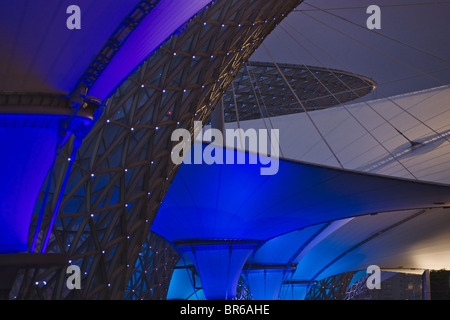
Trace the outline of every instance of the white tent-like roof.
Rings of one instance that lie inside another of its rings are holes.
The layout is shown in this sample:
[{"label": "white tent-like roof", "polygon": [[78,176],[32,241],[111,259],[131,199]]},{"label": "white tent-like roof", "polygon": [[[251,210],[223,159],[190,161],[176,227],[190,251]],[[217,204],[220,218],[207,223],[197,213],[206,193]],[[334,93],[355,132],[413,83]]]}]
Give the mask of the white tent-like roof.
[{"label": "white tent-like roof", "polygon": [[[446,184],[450,184],[450,145],[448,135],[449,125],[448,118],[450,95],[450,88],[443,86],[435,88],[387,98],[317,111],[309,113],[324,138],[317,132],[305,113],[300,113],[266,119],[242,121],[238,125],[243,129],[278,129],[280,133],[280,150],[283,158],[340,167],[327,145],[328,144],[346,169]],[[420,273],[428,269],[450,269],[450,209],[444,208],[425,210],[413,210],[382,213],[335,221],[340,225],[335,227],[318,224],[268,241],[255,255],[252,264],[278,264],[297,263],[297,267],[290,280],[315,281],[347,271],[365,270],[369,265],[377,265],[383,270]],[[396,129],[412,141],[421,143],[413,146]],[[237,123],[229,123],[226,128],[238,128]],[[285,251],[288,242],[291,250]]]}]

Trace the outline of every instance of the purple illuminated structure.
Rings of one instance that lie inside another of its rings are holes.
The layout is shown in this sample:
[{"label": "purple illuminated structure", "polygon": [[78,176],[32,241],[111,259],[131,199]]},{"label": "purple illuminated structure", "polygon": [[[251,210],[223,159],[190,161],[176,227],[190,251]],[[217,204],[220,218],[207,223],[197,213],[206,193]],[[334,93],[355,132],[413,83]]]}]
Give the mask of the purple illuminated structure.
[{"label": "purple illuminated structure", "polygon": [[[10,2],[2,5],[0,30],[9,30],[0,34],[2,45],[0,52],[0,90],[10,99],[12,93],[50,96],[64,101],[65,115],[59,123],[72,122],[78,109],[88,102],[96,102],[94,108],[88,107],[95,123],[89,135],[85,129],[79,137],[85,137],[76,157],[69,156],[73,148],[70,139],[56,160],[58,166],[48,176],[50,188],[48,195],[42,184],[45,174],[53,162],[53,155],[46,153],[41,162],[42,171],[36,172],[34,183],[42,188],[39,208],[35,208],[35,218],[40,210],[36,228],[33,223],[30,233],[32,252],[63,253],[73,262],[85,266],[82,297],[121,298],[134,265],[152,220],[166,188],[160,181],[170,181],[177,170],[167,164],[164,148],[170,148],[170,133],[177,127],[190,128],[194,119],[206,121],[223,92],[254,51],[281,20],[302,1],[296,0],[279,2],[257,0],[236,2],[199,0],[190,1],[170,0],[154,0],[146,1],[80,0],[76,4],[81,10],[81,29],[70,30],[66,27],[67,7],[59,1],[37,2]],[[65,297],[65,280],[58,276],[58,272],[52,272],[52,287],[46,285],[45,291],[55,290],[51,296]],[[51,124],[58,138],[49,140],[45,150],[58,149],[59,131],[56,120]],[[37,99],[33,104],[34,113],[53,114]],[[38,190],[29,190],[30,203],[34,202]],[[30,224],[22,223],[21,238]],[[72,205],[82,198],[83,206]],[[23,242],[12,251],[25,248]],[[92,109],[101,106],[95,115]],[[67,170],[68,164],[73,165],[73,170]],[[16,108],[13,113],[24,113]],[[134,100],[131,108],[128,99]],[[110,226],[105,233],[105,223]]]},{"label": "purple illuminated structure", "polygon": [[18,268],[26,266],[33,267],[66,264],[67,260],[64,255],[36,255],[33,248],[29,251],[29,230],[34,207],[45,178],[53,164],[59,148],[75,132],[88,126],[92,121],[92,115],[88,112],[80,110],[76,115],[65,99],[49,95],[40,95],[10,94],[1,96],[0,111],[0,137],[5,154],[0,161],[0,178],[2,182],[0,191],[0,297],[6,297],[14,279]]},{"label": "purple illuminated structure", "polygon": [[[76,3],[80,10],[82,21],[80,29],[72,30],[65,25],[69,16],[68,7],[56,1],[38,2],[10,2],[3,4],[0,14],[0,30],[9,30],[0,34],[2,49],[0,53],[0,67],[2,74],[0,81],[0,135],[4,155],[0,161],[0,176],[2,183],[0,201],[0,268],[14,260],[10,254],[45,252],[61,200],[57,199],[55,209],[47,223],[47,230],[38,235],[43,218],[43,210],[38,218],[36,231],[30,247],[29,236],[32,213],[46,177],[63,145],[70,140],[70,136],[75,133],[77,146],[73,145],[73,156],[69,158],[68,172],[76,155],[77,148],[94,120],[94,111],[126,77],[136,67],[181,26],[211,1],[207,0],[188,1],[166,0],[140,1],[133,0],[119,1],[106,0],[102,1],[83,0]],[[42,237],[40,247],[35,248],[38,236]],[[62,195],[68,177],[65,177],[62,190],[57,191]]]},{"label": "purple illuminated structure", "polygon": [[[56,155],[58,140],[64,129],[61,121],[77,122],[81,118],[73,115],[78,111],[70,106],[82,91],[85,99],[89,90],[89,100],[99,103],[107,98],[115,87],[152,52],[184,23],[211,1],[203,0],[184,2],[173,0],[164,0],[140,3],[136,7],[136,1],[122,1],[119,5],[113,1],[100,2],[85,0],[78,3],[83,15],[83,24],[80,30],[68,30],[65,23],[68,16],[64,7],[57,6],[53,3],[14,3],[2,4],[1,26],[15,34],[15,40],[6,34],[2,35],[3,46],[11,51],[1,53],[7,58],[0,60],[0,66],[5,73],[0,82],[3,101],[0,110],[2,143],[9,156],[1,158],[0,171],[3,183],[0,218],[3,227],[0,237],[0,252],[27,251],[27,239],[32,211],[39,191]],[[97,61],[91,61],[92,56],[99,52],[111,61],[100,69]],[[42,96],[61,102],[65,106],[52,106],[53,110],[42,103]],[[55,12],[55,19],[42,21],[43,12]],[[126,26],[133,18],[139,24],[131,33]],[[107,56],[106,51],[111,48],[111,43],[117,44],[113,55]],[[43,41],[34,41],[36,33],[40,35]],[[17,23],[17,16],[23,16],[22,23]],[[102,12],[102,19],[98,20],[97,12]],[[27,64],[31,66],[26,72],[22,70]],[[70,72],[60,72],[70,66]],[[27,98],[32,104],[25,106]],[[62,48],[54,44],[66,44]],[[124,16],[122,12],[129,13],[129,17]],[[28,52],[33,52],[33,57],[28,56]],[[94,69],[100,74],[91,74]],[[103,27],[92,28],[94,24]]]},{"label": "purple illuminated structure", "polygon": [[[107,67],[102,73],[92,87],[89,94],[102,100],[107,97],[110,92],[140,63],[147,58],[149,54],[159,47],[162,43],[193,16],[211,2],[211,0],[192,0],[188,1],[166,0],[160,0],[155,7],[141,22],[129,37],[120,50],[113,58]],[[151,33],[151,37],[147,36]]]},{"label": "purple illuminated structure", "polygon": [[[171,241],[180,251],[188,254],[200,275],[206,299],[231,299],[235,297],[237,280],[246,261],[255,248],[274,237],[309,226],[346,218],[383,212],[435,207],[441,207],[450,201],[450,187],[446,186],[360,173],[340,169],[290,161],[280,159],[278,173],[274,175],[260,175],[260,169],[263,165],[252,165],[249,158],[246,164],[182,165],[175,178],[153,223],[152,231]],[[235,157],[242,152],[224,148],[224,164],[227,154],[231,153]],[[248,157],[257,157],[252,154],[247,154]]]},{"label": "purple illuminated structure", "polygon": [[0,234],[0,253],[7,253],[28,251],[28,234],[33,208],[45,177],[53,161],[57,144],[59,124],[60,119],[56,116],[44,115],[32,116],[14,114],[10,115],[2,114],[0,118],[1,123],[0,134],[3,149],[15,156],[3,156],[0,161],[1,194],[2,198],[0,205],[0,219],[2,227]]}]

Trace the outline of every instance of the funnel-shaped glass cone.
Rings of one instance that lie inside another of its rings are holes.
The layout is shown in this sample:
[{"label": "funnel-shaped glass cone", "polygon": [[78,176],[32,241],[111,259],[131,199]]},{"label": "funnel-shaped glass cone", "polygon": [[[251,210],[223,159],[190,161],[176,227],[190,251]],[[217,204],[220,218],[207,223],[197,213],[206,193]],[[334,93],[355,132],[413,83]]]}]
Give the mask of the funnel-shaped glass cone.
[{"label": "funnel-shaped glass cone", "polygon": [[242,269],[246,261],[253,251],[255,247],[254,245],[245,243],[221,242],[218,244],[213,241],[210,244],[194,245],[182,248],[193,262],[200,277],[205,298],[209,300],[230,300],[235,298],[237,286]]}]

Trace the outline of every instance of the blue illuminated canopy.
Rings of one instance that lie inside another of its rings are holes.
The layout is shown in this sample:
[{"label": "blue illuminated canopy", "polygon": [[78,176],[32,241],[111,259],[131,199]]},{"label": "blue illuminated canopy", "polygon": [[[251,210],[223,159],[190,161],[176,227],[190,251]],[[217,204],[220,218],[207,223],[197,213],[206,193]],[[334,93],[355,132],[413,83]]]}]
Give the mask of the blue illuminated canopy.
[{"label": "blue illuminated canopy", "polygon": [[[206,299],[231,299],[235,297],[238,279],[245,263],[254,251],[268,240],[296,230],[341,219],[385,212],[446,206],[450,200],[449,186],[388,177],[280,159],[278,172],[273,175],[261,175],[261,169],[267,161],[255,161],[256,155],[230,149],[223,149],[223,164],[182,164],[166,195],[152,226],[151,230],[172,242],[181,253],[186,253],[199,273]],[[284,275],[284,270],[275,268],[270,275],[270,288],[258,288],[276,297]],[[263,271],[250,273],[249,278],[255,287],[265,275]],[[226,164],[231,155],[236,159],[243,156],[247,159],[246,164]],[[192,157],[196,149],[205,151],[208,145],[196,143],[188,157]],[[258,297],[267,298],[266,294]],[[258,258],[265,257],[261,253]],[[252,164],[251,159],[257,163]]]},{"label": "blue illuminated canopy", "polygon": [[[450,186],[382,176],[280,159],[278,173],[274,175],[260,175],[261,164],[230,164],[216,165],[198,164],[182,165],[166,195],[152,226],[152,230],[171,241],[190,239],[219,239],[266,240],[285,233],[320,223],[346,218],[383,212],[446,206],[450,201]],[[230,152],[236,154],[242,152],[225,148],[224,157]]]}]

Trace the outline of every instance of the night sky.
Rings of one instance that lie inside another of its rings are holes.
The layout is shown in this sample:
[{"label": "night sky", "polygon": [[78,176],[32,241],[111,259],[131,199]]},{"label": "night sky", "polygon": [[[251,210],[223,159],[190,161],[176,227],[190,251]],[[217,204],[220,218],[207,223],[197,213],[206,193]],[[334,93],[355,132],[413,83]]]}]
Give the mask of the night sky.
[{"label": "night sky", "polygon": [[[276,62],[303,64],[334,68],[352,72],[372,78],[378,83],[377,91],[362,99],[367,100],[450,84],[450,1],[398,0],[394,1],[344,0],[339,1],[321,0],[306,0],[280,24],[264,43]],[[381,29],[372,31],[366,28],[366,21],[370,15],[365,11],[369,5],[378,5],[381,9]],[[249,61],[273,61],[262,45]],[[328,9],[330,13],[352,21],[354,24],[350,23],[313,7]],[[381,33],[396,40],[392,41],[375,33]],[[416,48],[408,47],[401,42]]]}]

